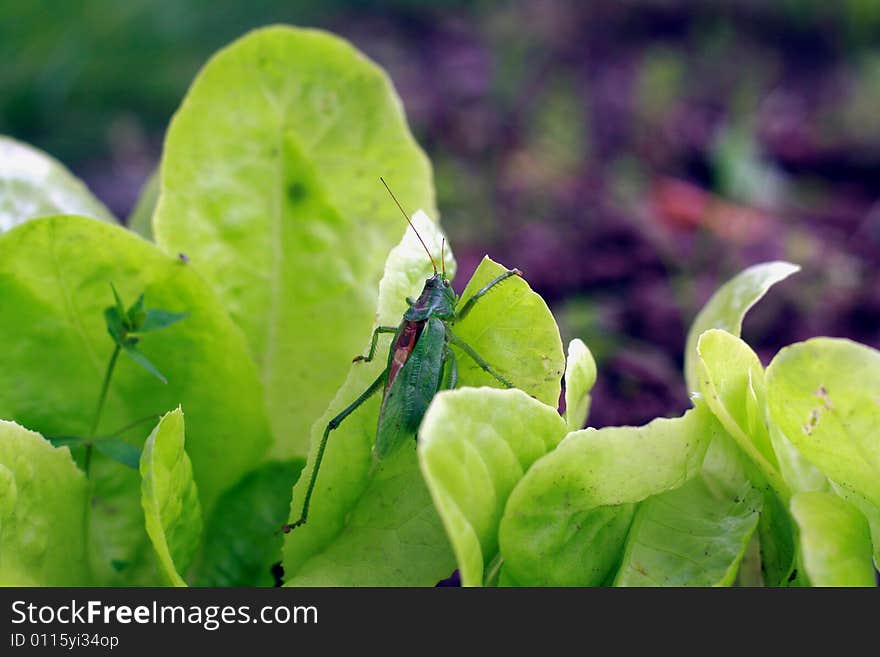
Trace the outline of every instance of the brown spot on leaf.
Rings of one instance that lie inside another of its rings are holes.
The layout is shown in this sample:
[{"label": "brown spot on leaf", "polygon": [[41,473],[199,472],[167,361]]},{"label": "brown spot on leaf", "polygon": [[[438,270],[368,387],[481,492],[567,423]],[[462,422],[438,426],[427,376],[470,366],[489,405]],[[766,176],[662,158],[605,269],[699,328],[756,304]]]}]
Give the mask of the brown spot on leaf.
[{"label": "brown spot on leaf", "polygon": [[820,385],[815,394],[815,396],[822,400],[824,407],[828,410],[833,410],[834,408],[833,404],[824,385]]},{"label": "brown spot on leaf", "polygon": [[802,428],[803,433],[810,436],[817,426],[819,421],[821,417],[821,407],[816,407],[811,410],[810,415],[806,424]]}]

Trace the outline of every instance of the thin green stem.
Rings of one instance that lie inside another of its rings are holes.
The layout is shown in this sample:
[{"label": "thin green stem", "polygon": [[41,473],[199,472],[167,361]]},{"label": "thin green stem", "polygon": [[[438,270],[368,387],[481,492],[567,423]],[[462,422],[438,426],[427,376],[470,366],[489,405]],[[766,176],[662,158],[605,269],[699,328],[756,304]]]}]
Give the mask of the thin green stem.
[{"label": "thin green stem", "polygon": [[114,438],[140,425],[152,420],[158,422],[160,415],[155,413],[150,415],[143,417],[120,428],[112,432],[108,432],[101,437],[103,438]]},{"label": "thin green stem", "polygon": [[93,421],[86,442],[86,449],[84,463],[84,470],[88,477],[89,471],[93,444],[102,413],[110,383],[117,359],[121,349],[117,343],[107,366]]}]

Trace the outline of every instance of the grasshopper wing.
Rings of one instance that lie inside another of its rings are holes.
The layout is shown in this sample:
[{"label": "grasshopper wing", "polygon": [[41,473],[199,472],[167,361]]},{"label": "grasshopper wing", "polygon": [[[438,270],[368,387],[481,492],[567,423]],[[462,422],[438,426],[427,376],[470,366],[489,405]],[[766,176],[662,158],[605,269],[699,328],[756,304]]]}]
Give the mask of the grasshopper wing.
[{"label": "grasshopper wing", "polygon": [[430,317],[407,360],[385,393],[380,412],[375,447],[377,458],[382,459],[393,451],[408,438],[414,437],[430,402],[440,386],[444,363],[445,341],[445,326],[442,320]]}]

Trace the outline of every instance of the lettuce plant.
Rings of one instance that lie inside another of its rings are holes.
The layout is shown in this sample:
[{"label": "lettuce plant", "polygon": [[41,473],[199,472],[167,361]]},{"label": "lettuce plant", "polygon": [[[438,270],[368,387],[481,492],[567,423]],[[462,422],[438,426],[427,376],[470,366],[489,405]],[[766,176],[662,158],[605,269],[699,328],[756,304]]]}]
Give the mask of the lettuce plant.
[{"label": "lettuce plant", "polygon": [[[462,357],[457,389],[437,393],[415,438],[378,464],[372,454],[380,398],[372,398],[333,433],[324,456],[307,524],[283,537],[277,530],[300,509],[325,423],[374,380],[383,362],[351,363],[369,344],[372,326],[396,324],[431,266],[413,232],[405,228],[377,179],[383,174],[395,188],[429,250],[437,256],[445,237],[437,222],[430,163],[409,132],[398,97],[383,71],[338,37],[312,30],[272,27],[250,33],[212,57],[198,76],[169,126],[161,163],[125,229],[70,173],[47,155],[5,137],[0,144],[0,340],[6,347],[0,375],[0,585],[272,585],[431,586],[457,569],[465,586],[559,586],[872,585],[880,550],[880,352],[844,339],[817,338],[782,349],[766,369],[739,333],[747,310],[798,267],[781,262],[752,266],[722,287],[697,317],[686,340],[685,373],[694,406],[678,418],[658,418],[642,427],[586,428],[597,369],[587,344],[573,339],[565,351],[551,311],[524,279],[514,277],[484,297],[455,329],[516,387],[507,389]],[[487,256],[464,287],[464,301],[505,269]]]}]

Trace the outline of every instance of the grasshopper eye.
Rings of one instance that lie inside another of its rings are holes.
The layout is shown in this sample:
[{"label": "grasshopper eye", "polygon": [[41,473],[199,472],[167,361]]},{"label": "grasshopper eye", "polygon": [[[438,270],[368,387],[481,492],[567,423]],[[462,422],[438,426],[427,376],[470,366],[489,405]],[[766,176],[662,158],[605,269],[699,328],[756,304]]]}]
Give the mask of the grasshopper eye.
[{"label": "grasshopper eye", "polygon": [[448,286],[449,288],[450,284],[449,280],[445,279],[444,278],[443,283],[447,288]]}]

